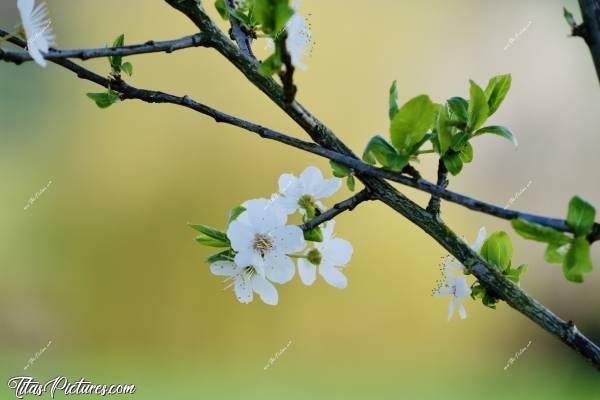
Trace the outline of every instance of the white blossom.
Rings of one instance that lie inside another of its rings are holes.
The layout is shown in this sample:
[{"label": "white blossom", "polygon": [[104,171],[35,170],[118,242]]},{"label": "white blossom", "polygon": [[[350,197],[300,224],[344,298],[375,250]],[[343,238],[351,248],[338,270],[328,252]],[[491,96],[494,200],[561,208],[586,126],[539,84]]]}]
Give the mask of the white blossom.
[{"label": "white blossom", "polygon": [[35,0],[17,0],[17,6],[21,16],[22,23],[27,39],[27,50],[36,63],[43,67],[47,67],[47,63],[42,53],[47,53],[49,49],[54,43],[55,38],[50,28],[51,22],[48,18],[47,8],[45,2],[35,6]]},{"label": "white blossom", "polygon": [[347,279],[341,270],[350,261],[353,251],[352,245],[347,241],[333,236],[335,221],[331,220],[322,228],[323,238],[323,242],[315,242],[313,249],[310,249],[305,252],[305,258],[298,258],[298,269],[301,280],[306,285],[312,285],[316,279],[316,272],[318,268],[319,273],[328,284],[337,288],[345,288],[347,285]]},{"label": "white blossom", "polygon": [[[449,256],[442,262],[442,272],[443,278],[434,291],[434,296],[450,296],[448,307],[448,319],[451,319],[457,306],[459,315],[461,319],[467,318],[467,314],[462,302],[472,293],[464,273],[465,268],[454,256]],[[486,236],[486,228],[480,228],[476,241],[470,246],[473,251],[478,252],[483,244]]]},{"label": "white blossom", "polygon": [[305,213],[305,207],[317,207],[322,211],[326,208],[319,200],[330,197],[340,189],[343,180],[338,178],[324,179],[322,173],[317,167],[309,166],[297,177],[292,174],[287,173],[280,176],[279,181],[279,190],[281,195],[275,195],[275,201],[283,210],[289,214],[293,213],[300,208],[301,213]]},{"label": "white blossom", "polygon": [[287,32],[286,47],[290,55],[292,64],[296,67],[302,70],[306,70],[308,68],[301,62],[302,58],[306,53],[311,41],[311,35],[304,17],[297,13],[300,1],[297,1],[292,7],[295,11],[288,21],[286,25]]},{"label": "white blossom", "polygon": [[253,299],[253,293],[256,292],[264,303],[275,306],[278,302],[278,294],[274,285],[258,274],[256,272],[255,268],[251,266],[245,267],[240,267],[233,262],[229,261],[218,261],[210,265],[211,272],[216,275],[228,277],[226,281],[231,281],[228,287],[233,286],[236,296],[241,303],[250,303]]},{"label": "white blossom", "polygon": [[295,272],[294,263],[288,255],[297,252],[304,250],[305,246],[303,231],[296,225],[286,225],[288,215],[275,203],[266,199],[254,199],[241,204],[246,210],[234,221],[230,224],[227,233],[232,247],[237,253],[234,258],[235,264],[242,268],[252,267],[259,276],[281,284],[291,280]]}]

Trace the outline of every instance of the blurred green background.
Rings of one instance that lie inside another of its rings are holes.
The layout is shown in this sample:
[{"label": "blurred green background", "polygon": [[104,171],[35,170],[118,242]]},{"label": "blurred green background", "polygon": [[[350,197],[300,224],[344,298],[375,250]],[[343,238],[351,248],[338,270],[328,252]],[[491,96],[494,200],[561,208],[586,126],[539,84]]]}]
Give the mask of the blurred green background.
[{"label": "blurred green background", "polygon": [[[223,227],[229,209],[247,199],[271,195],[282,172],[300,173],[308,164],[329,170],[325,161],[177,107],[129,101],[100,111],[84,94],[99,89],[52,64],[45,70],[30,62],[22,67],[0,63],[0,398],[15,398],[5,383],[11,376],[30,375],[41,381],[60,375],[102,383],[136,384],[135,399],[413,399],[590,399],[600,397],[600,376],[576,354],[503,303],[494,312],[468,299],[468,320],[446,320],[447,299],[431,297],[443,251],[431,238],[383,205],[370,203],[337,218],[338,235],[354,243],[355,256],[346,270],[350,287],[339,291],[320,281],[306,288],[296,279],[279,289],[280,305],[239,304],[203,261],[210,251],[195,244],[188,221]],[[582,40],[570,38],[561,13],[564,4],[579,18],[576,1],[379,1],[304,0],[299,11],[308,16],[314,41],[306,73],[297,72],[298,98],[358,152],[375,132],[387,135],[387,90],[397,78],[402,102],[424,92],[438,102],[455,95],[468,96],[468,78],[485,85],[493,74],[512,73],[514,87],[493,122],[510,127],[520,140],[518,151],[500,137],[477,138],[474,161],[451,185],[451,189],[502,205],[528,186],[510,208],[563,217],[570,197],[577,193],[599,206],[598,123],[600,92],[587,48]],[[225,111],[303,138],[300,130],[213,50],[199,49],[133,57],[133,85],[191,97]],[[195,32],[192,23],[161,1],[88,1],[56,0],[48,2],[58,47],[100,47],[125,32],[127,43],[174,38]],[[565,282],[559,267],[543,263],[543,246],[518,239],[511,231],[515,244],[515,261],[531,265],[522,287],[565,319],[571,319],[590,337],[600,342],[600,272],[595,270],[581,286]],[[511,230],[507,223],[448,204],[443,207],[445,220],[471,243],[481,224],[492,230]],[[0,2],[0,27],[10,31],[19,21],[14,0]],[[437,162],[424,156],[419,169],[432,180]],[[86,61],[85,65],[104,75],[109,71],[106,59]],[[51,340],[51,346],[24,372],[29,359]],[[22,208],[51,180],[51,184],[27,211]],[[530,347],[505,371],[508,360],[531,341]],[[291,341],[288,348],[266,371],[263,366]],[[400,188],[422,204],[426,195]],[[344,188],[328,204],[350,195]],[[595,265],[600,263],[599,251],[593,250]],[[214,17],[212,1],[204,2]],[[254,46],[264,56],[263,42]]]}]

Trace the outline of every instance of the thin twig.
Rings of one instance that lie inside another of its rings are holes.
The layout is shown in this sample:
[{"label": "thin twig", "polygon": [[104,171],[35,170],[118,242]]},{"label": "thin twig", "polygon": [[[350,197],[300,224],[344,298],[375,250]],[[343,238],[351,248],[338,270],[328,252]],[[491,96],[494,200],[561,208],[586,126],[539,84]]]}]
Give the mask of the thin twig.
[{"label": "thin twig", "polygon": [[[447,179],[448,172],[442,159],[440,158],[438,163],[437,178],[437,186],[445,189],[449,183],[448,177]],[[441,200],[439,196],[433,195],[432,196],[427,206],[426,210],[432,214],[437,220],[441,220],[440,210],[441,204]]]},{"label": "thin twig", "polygon": [[373,199],[369,189],[366,188],[362,190],[355,195],[341,202],[334,205],[333,207],[300,226],[304,231],[312,229],[323,223],[332,219],[338,215],[346,211],[352,211],[357,206],[363,202]]},{"label": "thin twig", "polygon": [[[237,43],[240,49],[240,51],[253,60],[256,61],[256,57],[253,53],[251,46],[252,42],[252,38],[249,34],[245,32],[243,27],[241,23],[235,16],[228,12],[231,25],[231,33],[232,37]],[[226,0],[225,2],[228,9],[236,9],[235,0]]]},{"label": "thin twig", "polygon": [[[127,56],[139,54],[162,52],[169,53],[179,50],[194,47],[207,46],[208,42],[206,35],[200,33],[183,37],[179,39],[164,41],[149,41],[143,44],[130,45],[116,48],[112,47],[96,48],[70,49],[50,49],[44,56],[45,59],[50,60],[67,59],[72,58],[84,60],[112,56]],[[0,49],[0,60],[11,62],[18,64],[33,60],[27,51],[13,51]],[[8,32],[0,30],[0,38],[9,36]],[[7,40],[15,45],[15,39],[21,40],[13,37]]]}]

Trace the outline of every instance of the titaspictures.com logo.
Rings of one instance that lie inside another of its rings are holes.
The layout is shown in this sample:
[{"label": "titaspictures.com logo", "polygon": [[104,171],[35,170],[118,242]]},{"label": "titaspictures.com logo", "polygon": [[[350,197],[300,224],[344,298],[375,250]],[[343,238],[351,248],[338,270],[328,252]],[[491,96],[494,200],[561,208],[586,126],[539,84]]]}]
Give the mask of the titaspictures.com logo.
[{"label": "titaspictures.com logo", "polygon": [[15,395],[17,399],[24,399],[30,396],[36,396],[40,397],[47,394],[54,399],[57,393],[62,392],[65,396],[70,395],[96,395],[100,396],[123,395],[134,394],[136,390],[135,385],[125,384],[95,384],[82,378],[75,382],[69,382],[68,378],[59,376],[44,383],[38,382],[33,377],[21,376],[9,379],[8,386],[15,391]]}]

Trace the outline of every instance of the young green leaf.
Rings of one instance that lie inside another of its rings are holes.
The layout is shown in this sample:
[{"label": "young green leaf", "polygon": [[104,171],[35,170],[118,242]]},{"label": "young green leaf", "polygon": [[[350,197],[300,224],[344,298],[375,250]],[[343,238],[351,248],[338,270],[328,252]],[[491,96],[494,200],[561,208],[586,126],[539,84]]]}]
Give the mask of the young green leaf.
[{"label": "young green leaf", "polygon": [[463,163],[468,163],[472,162],[473,158],[473,148],[471,144],[467,142],[460,150],[459,155]]},{"label": "young green leaf", "polygon": [[449,115],[449,111],[447,106],[444,106],[439,109],[436,126],[437,136],[439,147],[439,153],[443,156],[447,151],[450,147],[452,140],[452,128],[449,123],[450,118]]},{"label": "young green leaf", "polygon": [[518,142],[516,136],[513,135],[511,131],[506,128],[502,126],[488,126],[479,129],[475,132],[474,136],[478,136],[485,133],[489,133],[497,135],[505,138],[511,141],[515,147],[518,147]]},{"label": "young green leaf", "polygon": [[354,176],[350,175],[349,175],[346,180],[346,184],[348,189],[352,192],[354,192],[355,188],[355,180]]},{"label": "young green leaf", "polygon": [[576,28],[577,26],[577,24],[573,15],[566,7],[563,7],[563,15],[566,21],[571,28]]},{"label": "young green leaf", "polygon": [[461,131],[452,137],[451,146],[452,150],[458,151],[467,143],[470,138],[470,136],[467,132]]},{"label": "young green leaf", "polygon": [[409,156],[411,151],[415,144],[419,143],[433,125],[436,114],[437,108],[426,95],[421,95],[410,100],[401,107],[397,112],[391,122],[390,130],[392,143],[402,156]]},{"label": "young green leaf", "polygon": [[342,164],[336,162],[332,160],[329,161],[333,174],[335,177],[342,178],[351,175],[352,171],[352,169]]},{"label": "young green leaf", "polygon": [[446,168],[451,174],[455,176],[459,174],[463,167],[463,162],[461,158],[459,153],[453,151],[449,151],[443,156],[442,160]]},{"label": "young green leaf", "polygon": [[260,25],[261,30],[267,34],[279,35],[284,30],[287,22],[294,13],[294,10],[289,5],[287,0],[255,0],[253,11],[256,20]]},{"label": "young green leaf", "polygon": [[383,137],[376,135],[371,138],[364,151],[362,157],[364,161],[372,165],[378,162],[385,167],[396,171],[401,169],[409,163],[409,156],[400,156],[394,147],[389,144]]},{"label": "young green leaf", "polygon": [[217,253],[211,255],[207,258],[207,262],[211,264],[218,261],[231,261],[235,258],[235,254],[232,249],[227,249],[227,250]]},{"label": "young green leaf", "polygon": [[389,118],[391,121],[396,114],[399,108],[398,103],[398,93],[397,82],[398,81],[394,80],[390,88],[389,93]]},{"label": "young green leaf", "polygon": [[[118,73],[121,72],[122,58],[122,56],[110,56],[109,58],[109,62],[113,70]],[[124,34],[121,34],[115,39],[113,43],[112,48],[116,48],[123,47],[124,43],[124,38],[125,38]]]},{"label": "young green leaf", "polygon": [[511,86],[512,78],[510,74],[505,74],[494,77],[490,80],[487,87],[485,91],[485,96],[488,104],[489,110],[489,116],[493,115],[497,110],[500,106],[505,98]]},{"label": "young green leaf", "polygon": [[525,272],[526,272],[528,268],[527,265],[523,264],[516,268],[517,269],[509,268],[505,273],[506,277],[510,280],[516,284],[519,284],[520,280],[520,276]]},{"label": "young green leaf", "polygon": [[559,247],[570,242],[571,238],[557,230],[534,223],[520,219],[513,219],[511,223],[516,232],[525,239],[548,243],[555,244]]},{"label": "young green leaf", "polygon": [[214,228],[205,225],[199,224],[189,224],[190,227],[207,236],[208,237],[224,243],[230,243],[226,233]]},{"label": "young green leaf", "polygon": [[583,273],[592,271],[592,265],[590,253],[590,246],[585,237],[579,237],[574,239],[574,240],[565,256],[563,263],[563,272],[567,280],[578,283],[583,282]]},{"label": "young green leaf", "polygon": [[258,68],[258,72],[264,76],[269,77],[275,73],[279,72],[283,65],[281,58],[281,53],[278,48],[278,44],[276,42],[276,51],[266,59],[262,62]]},{"label": "young green leaf", "polygon": [[556,264],[562,264],[564,260],[565,255],[570,247],[570,243],[565,244],[549,243],[545,251],[544,256],[544,260],[549,263]]},{"label": "young green leaf", "polygon": [[498,268],[502,272],[509,268],[512,256],[512,243],[509,236],[506,232],[500,231],[492,234],[484,243],[480,253],[483,258],[490,263]]},{"label": "young green leaf", "polygon": [[232,222],[236,220],[238,216],[242,214],[247,209],[241,206],[236,206],[238,207],[234,207],[230,212],[228,216],[228,225]]},{"label": "young green leaf", "polygon": [[131,77],[133,72],[133,66],[130,62],[126,62],[121,65],[121,69],[129,76]]},{"label": "young green leaf", "polygon": [[199,244],[211,247],[222,248],[230,247],[230,243],[221,241],[207,236],[202,235],[198,235],[195,239]]},{"label": "young green leaf", "polygon": [[227,7],[224,0],[216,0],[214,4],[216,9],[221,17],[225,20],[228,20],[228,12]]},{"label": "young green leaf", "polygon": [[449,108],[452,113],[452,119],[457,120],[463,123],[467,124],[468,114],[468,108],[469,104],[468,101],[461,97],[453,97],[447,100]]},{"label": "young green leaf", "polygon": [[487,119],[489,115],[489,106],[485,95],[483,91],[472,79],[470,82],[470,97],[468,105],[467,128],[469,132],[473,132],[483,125],[483,124]]},{"label": "young green leaf", "polygon": [[591,232],[594,224],[596,211],[594,206],[577,196],[570,199],[567,218],[568,225],[573,229],[576,236],[586,235]]},{"label": "young green leaf", "polygon": [[109,107],[113,104],[119,101],[119,97],[118,93],[110,89],[106,92],[98,93],[86,93],[87,97],[93,100],[99,108],[104,109]]}]

